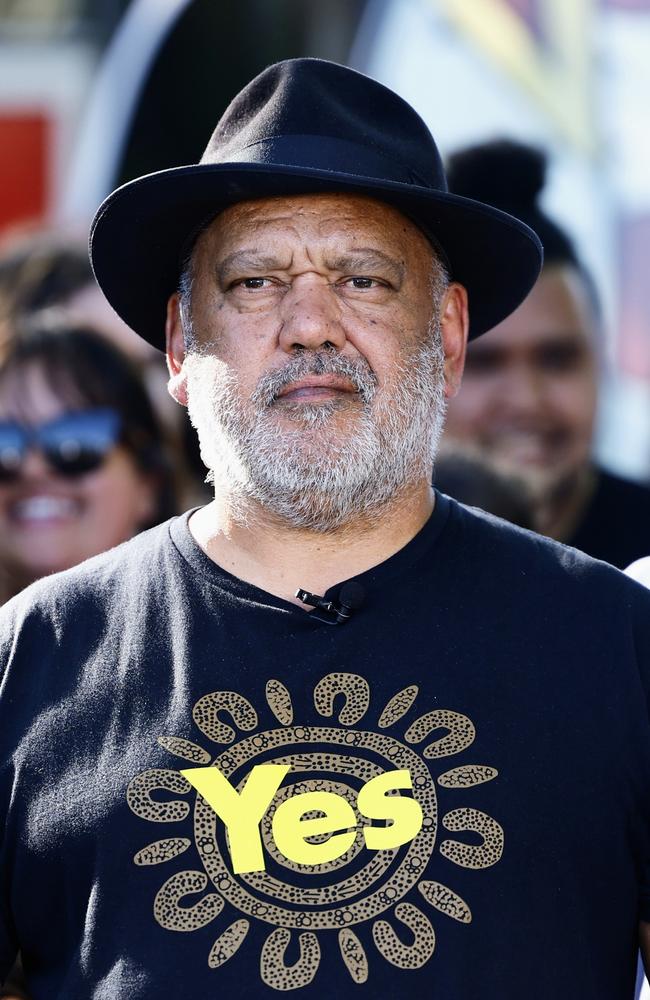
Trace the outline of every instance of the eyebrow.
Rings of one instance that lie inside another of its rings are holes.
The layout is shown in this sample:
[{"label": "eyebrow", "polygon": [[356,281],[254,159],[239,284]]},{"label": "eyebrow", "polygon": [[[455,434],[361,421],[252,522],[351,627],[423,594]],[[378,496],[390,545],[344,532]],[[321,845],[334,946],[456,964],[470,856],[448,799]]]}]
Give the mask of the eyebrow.
[{"label": "eyebrow", "polygon": [[387,270],[391,272],[394,280],[400,285],[405,275],[405,267],[404,263],[375,248],[356,248],[350,252],[327,258],[326,263],[331,269],[343,272],[352,272],[360,270]]},{"label": "eyebrow", "polygon": [[[397,284],[401,284],[405,275],[405,264],[375,248],[356,248],[349,252],[330,257],[326,256],[325,261],[328,268],[345,273],[359,271],[388,270]],[[282,260],[276,256],[261,253],[252,247],[228,254],[216,267],[217,277],[222,284],[233,269],[247,271],[271,270],[269,271],[286,270],[290,265],[290,260]]]},{"label": "eyebrow", "polygon": [[246,271],[267,270],[283,270],[289,265],[275,256],[262,254],[253,248],[233,252],[225,257],[216,267],[216,273],[220,282],[224,281],[230,271],[234,269]]}]

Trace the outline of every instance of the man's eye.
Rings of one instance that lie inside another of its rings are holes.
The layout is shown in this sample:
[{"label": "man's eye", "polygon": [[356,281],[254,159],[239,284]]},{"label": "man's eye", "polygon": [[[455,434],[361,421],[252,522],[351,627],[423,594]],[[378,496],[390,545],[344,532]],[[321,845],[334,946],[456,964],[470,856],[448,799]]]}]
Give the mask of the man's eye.
[{"label": "man's eye", "polygon": [[380,282],[376,279],[363,276],[352,276],[345,279],[343,283],[355,289],[362,290],[371,289],[380,286]]},{"label": "man's eye", "polygon": [[257,277],[253,278],[248,278],[242,279],[234,283],[234,287],[238,287],[250,290],[255,290],[268,287],[270,283],[270,279],[261,277]]},{"label": "man's eye", "polygon": [[273,279],[266,277],[247,277],[234,279],[228,282],[227,287],[227,291],[238,292],[242,291],[249,292],[270,289],[274,284]]}]

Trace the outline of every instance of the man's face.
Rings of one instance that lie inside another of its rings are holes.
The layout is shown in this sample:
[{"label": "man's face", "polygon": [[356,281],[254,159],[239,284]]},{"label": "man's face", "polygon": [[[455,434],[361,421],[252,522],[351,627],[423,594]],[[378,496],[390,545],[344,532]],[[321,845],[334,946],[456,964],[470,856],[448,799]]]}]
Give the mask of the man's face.
[{"label": "man's face", "polygon": [[216,477],[226,476],[230,487],[256,500],[295,525],[325,530],[343,523],[359,508],[371,513],[407,485],[428,476],[444,407],[445,381],[450,393],[460,376],[465,334],[464,291],[456,285],[447,290],[427,239],[400,212],[373,199],[344,195],[316,195],[242,202],[223,212],[199,238],[194,252],[191,303],[192,344],[183,358],[182,335],[188,333],[189,316],[179,317],[176,300],[170,300],[170,361],[176,397],[187,402],[200,439],[204,460]]},{"label": "man's face", "polygon": [[462,389],[449,408],[445,437],[446,443],[474,447],[506,472],[515,473],[525,479],[540,500],[581,476],[589,461],[595,415],[598,373],[593,329],[595,320],[584,283],[574,268],[548,266],[523,304],[507,319],[469,347]]}]

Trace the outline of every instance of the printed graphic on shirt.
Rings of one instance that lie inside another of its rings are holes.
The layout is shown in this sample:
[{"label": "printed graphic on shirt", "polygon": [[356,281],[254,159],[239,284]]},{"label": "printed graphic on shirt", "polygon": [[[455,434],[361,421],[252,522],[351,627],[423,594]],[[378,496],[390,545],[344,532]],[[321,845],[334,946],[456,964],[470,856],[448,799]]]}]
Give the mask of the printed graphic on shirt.
[{"label": "printed graphic on shirt", "polygon": [[[177,736],[161,735],[157,742],[186,765],[177,770],[152,769],[135,776],[127,790],[129,808],[143,820],[177,826],[176,835],[154,841],[135,853],[136,865],[159,865],[193,849],[200,866],[176,872],[164,881],[153,902],[154,919],[167,930],[188,932],[218,921],[223,923],[206,960],[211,968],[219,968],[242,946],[253,919],[270,927],[260,958],[260,977],[269,987],[282,991],[299,988],[314,981],[321,959],[320,935],[336,933],[342,961],[354,982],[365,983],[373,957],[353,928],[369,924],[373,947],[385,960],[402,969],[418,969],[431,959],[436,945],[434,925],[437,913],[466,924],[472,920],[470,905],[449,886],[435,879],[437,854],[466,869],[483,869],[498,863],[503,849],[503,831],[496,819],[464,803],[464,794],[497,776],[497,770],[485,763],[467,763],[449,768],[446,759],[467,749],[475,739],[475,727],[468,717],[451,709],[416,710],[417,686],[406,687],[372,713],[370,684],[359,675],[337,671],[320,679],[313,691],[314,719],[295,719],[291,693],[280,680],[267,681],[265,710],[278,722],[270,728],[260,726],[257,710],[247,698],[234,691],[211,692],[193,706],[193,720],[205,739],[200,744]],[[463,792],[459,806],[439,816],[436,787]],[[285,965],[284,957],[293,933],[298,933],[298,960]],[[479,834],[480,843],[464,841],[462,834]],[[164,800],[157,795],[160,790],[183,797]],[[205,892],[197,902],[184,897]]]}]

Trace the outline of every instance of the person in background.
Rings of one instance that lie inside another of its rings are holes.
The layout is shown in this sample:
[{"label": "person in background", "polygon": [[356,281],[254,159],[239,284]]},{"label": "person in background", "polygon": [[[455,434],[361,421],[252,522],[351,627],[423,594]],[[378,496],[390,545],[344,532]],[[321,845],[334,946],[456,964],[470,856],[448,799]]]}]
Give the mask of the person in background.
[{"label": "person in background", "polygon": [[137,371],[120,350],[90,328],[71,326],[68,321],[34,317],[31,322],[6,332],[0,344],[0,565],[2,597],[4,601],[38,578],[75,565],[130,538],[139,531],[169,518],[176,510],[174,482],[162,432]]},{"label": "person in background", "polygon": [[178,454],[179,472],[177,478],[182,508],[206,501],[209,492],[203,481],[205,476],[194,434],[185,413],[175,406],[167,391],[167,372],[161,354],[135,334],[110,306],[96,284],[88,256],[86,242],[72,236],[44,231],[13,235],[5,240],[0,250],[0,327],[50,308],[61,310],[74,325],[91,327],[122,350],[138,368],[157,415]]},{"label": "person in background", "polygon": [[[71,326],[67,319],[36,314],[32,320],[12,328],[6,325],[0,344],[0,604],[37,578],[71,566],[131,537],[139,530],[169,518],[176,510],[174,482],[160,426],[133,362],[94,329]],[[0,993],[1,1000],[28,1000],[22,967],[19,959]],[[72,255],[57,259],[61,270],[56,288],[82,274]],[[34,305],[46,305],[55,287],[51,284],[32,300]]]},{"label": "person in background", "polygon": [[474,446],[495,468],[516,474],[526,481],[534,506],[534,525],[537,531],[621,568],[650,550],[650,489],[622,479],[599,467],[593,459],[593,440],[602,358],[602,319],[596,290],[569,237],[537,204],[545,182],[546,157],[541,151],[513,141],[500,140],[464,149],[449,158],[448,183],[453,193],[483,200],[527,222],[541,236],[546,258],[540,278],[520,307],[482,339],[469,345],[462,389],[449,407],[445,438],[445,448]]},{"label": "person in background", "polygon": [[71,321],[81,325],[88,324],[117,345],[136,363],[144,369],[151,364],[165,373],[158,354],[138,337],[110,307],[97,288],[84,241],[45,231],[36,231],[7,238],[0,249],[0,323],[11,322],[12,317],[29,315],[51,307],[62,307]]},{"label": "person in background", "polygon": [[435,462],[433,484],[437,489],[463,503],[491,513],[521,527],[528,529],[533,529],[533,512],[525,484],[515,476],[502,474],[479,456],[470,452],[455,451],[442,453]]}]

